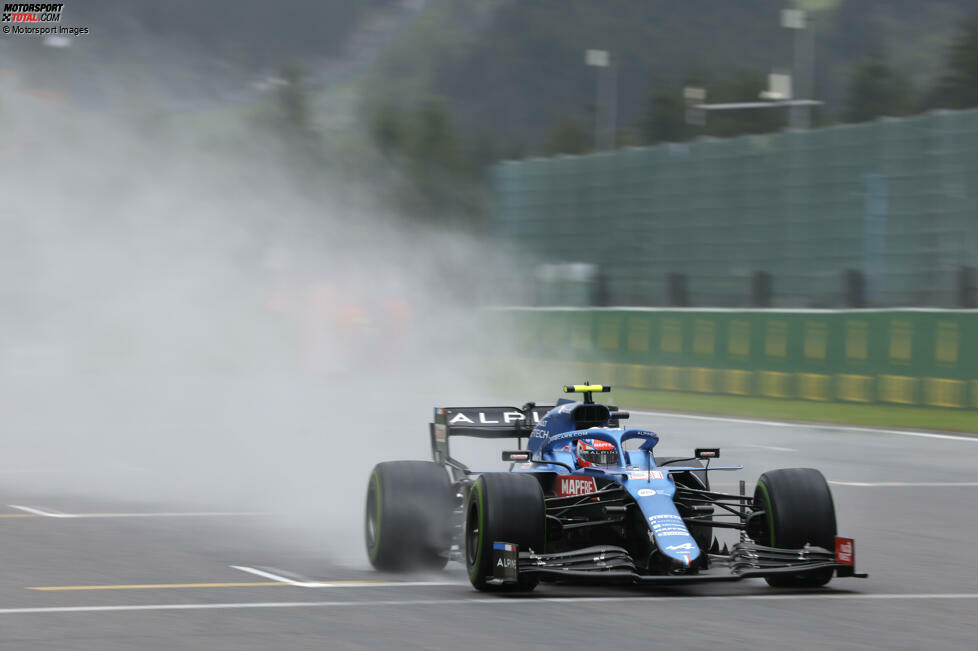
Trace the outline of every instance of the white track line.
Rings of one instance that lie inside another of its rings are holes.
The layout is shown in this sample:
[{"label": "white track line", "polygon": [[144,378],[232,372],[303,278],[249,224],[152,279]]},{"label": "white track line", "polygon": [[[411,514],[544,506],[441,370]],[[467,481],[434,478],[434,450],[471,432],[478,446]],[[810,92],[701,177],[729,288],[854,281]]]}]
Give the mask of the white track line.
[{"label": "white track line", "polygon": [[335,582],[300,581],[267,571],[245,566],[230,565],[231,568],[275,581],[289,584],[297,587],[310,588],[347,588],[380,587],[429,586],[439,586],[460,585],[459,583],[438,581],[371,581],[355,582],[351,581]]},{"label": "white track line", "polygon": [[19,505],[9,504],[9,507],[40,516],[56,518],[69,518],[73,516],[59,512],[39,509],[37,508]]},{"label": "white track line", "polygon": [[83,518],[141,518],[164,517],[221,517],[252,516],[267,515],[266,513],[256,512],[227,512],[215,511],[213,512],[147,512],[143,513],[139,512],[127,513],[91,513],[69,514],[64,517]]},{"label": "white track line", "polygon": [[865,433],[892,434],[917,437],[974,442],[978,444],[978,436],[941,434],[929,432],[836,425],[818,423],[747,419],[715,416],[709,416],[668,412],[646,411],[629,409],[629,413],[661,417],[734,423],[778,427],[801,428],[814,428],[841,431],[849,431]]},{"label": "white track line", "polygon": [[807,600],[817,601],[890,600],[969,600],[978,599],[978,593],[854,594],[813,594],[726,595],[706,596],[644,596],[600,597],[525,597],[465,598],[420,600],[265,602],[170,604],[12,608],[0,609],[0,615],[145,611],[213,610],[239,609],[381,607],[399,606],[508,605],[520,608],[543,604],[660,602],[674,602],[687,601],[691,603],[706,601],[760,601]]},{"label": "white track line", "polygon": [[857,482],[835,481],[829,481],[828,483],[834,485],[856,487],[974,487],[978,486],[978,482]]},{"label": "white track line", "polygon": [[64,513],[50,509],[43,509],[20,505],[8,504],[9,507],[40,516],[55,518],[138,518],[165,517],[207,517],[230,516],[245,516],[264,515],[257,512],[153,512],[113,513],[109,512],[101,513]]},{"label": "white track line", "polygon": [[797,449],[784,447],[764,445],[754,444],[741,444],[734,446],[734,449],[741,448],[764,449],[773,451],[784,452],[797,452]]}]

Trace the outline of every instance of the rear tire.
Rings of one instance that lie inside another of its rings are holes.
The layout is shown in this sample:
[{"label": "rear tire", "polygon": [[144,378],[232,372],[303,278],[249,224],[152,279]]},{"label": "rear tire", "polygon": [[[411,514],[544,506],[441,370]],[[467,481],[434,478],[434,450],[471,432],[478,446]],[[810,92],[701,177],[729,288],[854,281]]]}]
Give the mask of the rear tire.
[{"label": "rear tire", "polygon": [[492,555],[493,542],[504,542],[516,544],[521,552],[531,550],[544,552],[546,527],[546,515],[543,491],[538,481],[532,475],[513,473],[488,473],[482,475],[474,484],[470,492],[466,510],[465,544],[466,564],[470,581],[477,590],[484,591],[518,590],[529,591],[536,587],[539,579],[533,575],[519,577],[519,586],[488,584],[486,578],[493,576]]},{"label": "rear tire", "polygon": [[[760,518],[754,540],[762,545],[788,549],[801,549],[806,543],[832,551],[837,530],[834,504],[829,486],[821,472],[807,467],[769,471],[759,477],[754,494],[754,509],[766,511],[767,517]],[[834,570],[830,568],[816,572],[793,575],[778,575],[765,578],[769,585],[777,587],[818,587],[827,584],[832,578]]]},{"label": "rear tire", "polygon": [[380,463],[375,466],[368,482],[365,515],[365,541],[368,558],[375,569],[387,571],[403,571],[415,569],[442,569],[447,562],[447,554],[451,544],[452,484],[444,468],[432,462],[420,461],[395,461]]}]

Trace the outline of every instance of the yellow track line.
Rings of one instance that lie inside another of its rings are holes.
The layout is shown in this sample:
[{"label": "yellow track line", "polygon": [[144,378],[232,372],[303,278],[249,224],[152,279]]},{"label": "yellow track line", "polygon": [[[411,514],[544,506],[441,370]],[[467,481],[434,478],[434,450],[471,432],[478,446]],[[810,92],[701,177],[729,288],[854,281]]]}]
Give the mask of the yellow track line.
[{"label": "yellow track line", "polygon": [[42,591],[78,591],[101,590],[124,590],[147,589],[169,589],[202,588],[246,587],[269,586],[287,586],[292,584],[282,582],[230,582],[226,583],[195,583],[173,584],[147,584],[113,585],[65,586],[26,587],[26,589]]},{"label": "yellow track line", "polygon": [[[213,588],[242,587],[286,586],[299,587],[307,587],[294,583],[275,581],[266,581],[264,582],[241,582],[207,583],[159,584],[98,585],[74,586],[36,586],[26,587],[26,589],[41,591],[79,591],[157,589]],[[394,585],[398,582],[384,580],[342,580],[325,582],[321,587],[342,586]]]}]

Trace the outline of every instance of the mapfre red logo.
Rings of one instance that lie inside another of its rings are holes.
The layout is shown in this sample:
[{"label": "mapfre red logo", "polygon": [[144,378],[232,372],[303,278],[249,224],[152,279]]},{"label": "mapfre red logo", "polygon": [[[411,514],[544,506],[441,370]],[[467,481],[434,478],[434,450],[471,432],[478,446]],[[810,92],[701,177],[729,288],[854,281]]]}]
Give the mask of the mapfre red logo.
[{"label": "mapfre red logo", "polygon": [[562,497],[584,495],[591,493],[597,492],[597,488],[595,479],[591,477],[569,476],[559,476],[558,479],[556,495]]},{"label": "mapfre red logo", "polygon": [[836,563],[848,565],[854,565],[854,539],[835,537],[835,557]]}]

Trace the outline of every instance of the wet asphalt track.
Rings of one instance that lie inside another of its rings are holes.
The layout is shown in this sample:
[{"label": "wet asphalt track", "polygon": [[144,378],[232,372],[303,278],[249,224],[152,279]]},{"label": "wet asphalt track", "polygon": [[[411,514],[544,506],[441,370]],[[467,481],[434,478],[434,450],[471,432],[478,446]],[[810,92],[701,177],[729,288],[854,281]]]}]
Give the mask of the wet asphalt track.
[{"label": "wet asphalt track", "polygon": [[0,552],[0,649],[186,649],[566,648],[608,647],[620,649],[675,648],[974,649],[978,638],[978,562],[973,548],[978,534],[974,506],[978,497],[978,439],[916,436],[809,426],[777,426],[713,419],[692,419],[633,412],[633,423],[654,427],[662,436],[659,454],[681,454],[696,445],[720,445],[725,463],[744,463],[746,471],[714,477],[733,491],[739,476],[751,482],[765,469],[799,466],[819,467],[833,483],[840,533],[856,538],[857,564],[871,578],[836,580],[826,589],[805,592],[772,590],[762,581],[667,589],[632,589],[543,585],[529,597],[487,597],[472,590],[457,564],[434,576],[377,576],[356,553],[341,561],[327,558],[286,526],[261,514],[184,512],[172,504],[134,504],[124,499],[93,501],[35,490],[25,492],[10,478],[0,479]]}]

